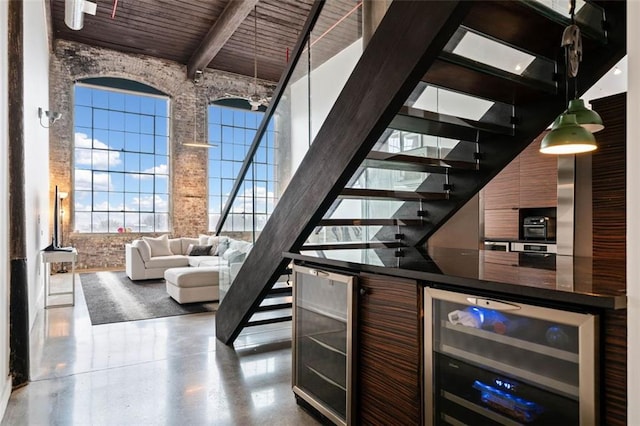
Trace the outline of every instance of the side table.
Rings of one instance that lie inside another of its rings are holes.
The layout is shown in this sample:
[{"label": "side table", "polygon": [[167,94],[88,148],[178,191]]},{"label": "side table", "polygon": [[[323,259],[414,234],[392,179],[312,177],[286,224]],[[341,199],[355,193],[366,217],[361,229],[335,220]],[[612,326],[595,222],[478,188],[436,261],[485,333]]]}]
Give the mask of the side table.
[{"label": "side table", "polygon": [[[45,266],[44,277],[44,292],[45,290],[44,304],[44,308],[55,307],[74,306],[75,302],[75,267],[78,253],[76,248],[73,248],[69,251],[41,251],[41,256],[42,262]],[[51,267],[51,263],[59,263],[61,262],[70,262],[72,265],[71,272],[71,287],[70,291],[62,291],[52,292],[50,279]],[[52,296],[60,296],[63,295],[71,295],[71,303],[51,304],[49,298]]]}]

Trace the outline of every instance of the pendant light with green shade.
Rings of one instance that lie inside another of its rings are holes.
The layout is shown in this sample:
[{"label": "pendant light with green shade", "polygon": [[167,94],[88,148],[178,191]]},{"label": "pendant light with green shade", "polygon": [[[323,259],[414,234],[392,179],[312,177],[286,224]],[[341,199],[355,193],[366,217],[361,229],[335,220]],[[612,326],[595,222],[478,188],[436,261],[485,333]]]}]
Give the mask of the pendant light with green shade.
[{"label": "pendant light with green shade", "polygon": [[[583,100],[576,97],[568,102],[568,108],[561,115],[557,117],[552,126],[552,130],[542,139],[540,153],[560,155],[567,154],[574,154],[592,151],[598,148],[593,133],[602,130],[604,126],[601,117],[594,111],[586,107]],[[571,0],[571,16],[572,24],[564,29],[561,45],[565,48],[565,57],[566,71],[565,86],[568,100],[568,79],[577,77],[579,63],[582,58],[582,41],[579,28],[575,23],[575,0]],[[577,93],[577,83],[574,83],[574,88]]]}]

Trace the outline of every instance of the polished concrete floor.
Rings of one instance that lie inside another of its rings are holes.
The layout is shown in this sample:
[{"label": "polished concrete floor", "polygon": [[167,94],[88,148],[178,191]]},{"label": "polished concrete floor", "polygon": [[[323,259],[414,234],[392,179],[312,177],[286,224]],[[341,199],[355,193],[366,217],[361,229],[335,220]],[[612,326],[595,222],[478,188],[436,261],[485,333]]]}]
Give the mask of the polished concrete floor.
[{"label": "polished concrete floor", "polygon": [[194,314],[148,320],[91,326],[81,286],[76,278],[76,306],[45,309],[39,312],[31,336],[31,383],[13,392],[1,425],[317,425],[310,415],[296,404],[291,388],[291,323],[276,324],[243,331],[232,348],[220,343],[215,337],[214,313]]}]

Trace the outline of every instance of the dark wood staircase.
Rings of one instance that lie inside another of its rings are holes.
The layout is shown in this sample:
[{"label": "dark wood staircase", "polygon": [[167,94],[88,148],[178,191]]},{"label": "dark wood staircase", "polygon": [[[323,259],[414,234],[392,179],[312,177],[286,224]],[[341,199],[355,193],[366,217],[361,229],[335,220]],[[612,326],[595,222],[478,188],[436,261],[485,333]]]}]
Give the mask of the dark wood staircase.
[{"label": "dark wood staircase", "polygon": [[[282,254],[289,251],[372,248],[380,251],[391,250],[390,260],[404,247],[421,249],[430,236],[516,156],[567,107],[561,35],[569,19],[531,0],[513,1],[439,1],[393,2],[280,200],[220,307],[216,317],[216,336],[229,345],[249,322],[289,262]],[[583,30],[584,57],[577,80],[578,95],[589,88],[625,54],[626,15],[624,2],[590,1],[576,19]],[[520,74],[456,54],[456,48],[467,37],[483,37],[501,47],[513,48],[533,58]],[[459,116],[449,111],[438,112],[416,106],[416,99],[433,90],[465,96],[489,105],[480,117]],[[415,146],[405,149],[392,144],[393,137],[406,135],[425,141],[424,136],[455,142],[445,149],[415,151]],[[392,214],[364,214],[360,217],[339,217],[341,204],[355,201],[364,206],[388,202],[381,211]],[[376,187],[376,178],[386,172],[419,174],[422,179],[409,190],[391,179],[385,187]],[[359,230],[360,239],[321,241],[319,228],[338,229],[346,227]]]}]

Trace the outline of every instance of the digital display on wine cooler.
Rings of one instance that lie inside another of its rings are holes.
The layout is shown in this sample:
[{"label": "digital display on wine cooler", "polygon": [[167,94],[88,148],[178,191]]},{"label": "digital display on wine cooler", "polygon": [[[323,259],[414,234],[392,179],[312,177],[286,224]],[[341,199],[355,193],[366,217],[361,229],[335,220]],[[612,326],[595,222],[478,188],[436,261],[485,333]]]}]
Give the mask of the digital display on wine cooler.
[{"label": "digital display on wine cooler", "polygon": [[494,379],[494,384],[500,389],[512,392],[516,392],[517,391],[517,387],[515,383],[499,378]]}]

